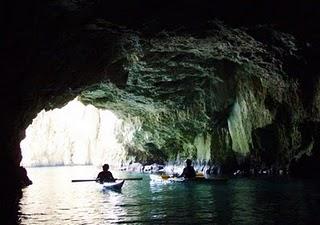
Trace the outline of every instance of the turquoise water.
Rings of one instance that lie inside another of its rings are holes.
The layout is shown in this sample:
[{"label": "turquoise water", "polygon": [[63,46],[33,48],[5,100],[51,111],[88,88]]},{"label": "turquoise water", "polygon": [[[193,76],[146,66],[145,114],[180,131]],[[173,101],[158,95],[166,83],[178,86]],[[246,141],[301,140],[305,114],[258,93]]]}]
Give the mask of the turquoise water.
[{"label": "turquoise water", "polygon": [[179,183],[160,184],[152,182],[147,174],[129,174],[118,172],[113,172],[115,177],[143,177],[142,181],[126,181],[121,192],[110,191],[103,191],[100,185],[93,182],[71,183],[71,179],[94,179],[99,169],[94,167],[47,167],[45,168],[29,168],[28,173],[34,184],[24,189],[24,195],[20,202],[21,224],[35,225],[40,224],[60,225],[65,224],[236,224],[320,224],[320,186],[313,182],[297,180],[275,181],[240,179],[233,179],[223,183],[191,183],[187,184]]}]

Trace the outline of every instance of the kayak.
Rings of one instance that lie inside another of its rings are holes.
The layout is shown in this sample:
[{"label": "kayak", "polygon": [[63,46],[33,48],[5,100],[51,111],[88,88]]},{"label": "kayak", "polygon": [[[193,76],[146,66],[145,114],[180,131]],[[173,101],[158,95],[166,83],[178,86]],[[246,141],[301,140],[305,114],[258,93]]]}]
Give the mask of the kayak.
[{"label": "kayak", "polygon": [[197,176],[194,178],[189,178],[191,179],[180,177],[172,177],[168,175],[160,175],[150,174],[150,177],[151,181],[158,182],[168,183],[173,182],[213,182],[222,181],[226,181],[229,179],[225,177],[212,177],[206,178],[203,176]]},{"label": "kayak", "polygon": [[117,180],[113,182],[105,182],[101,185],[103,185],[103,189],[119,190],[121,190],[122,187],[124,183],[124,180]]},{"label": "kayak", "polygon": [[181,182],[185,180],[182,176],[181,178],[175,177],[171,177],[167,175],[161,175],[151,174],[149,175],[151,180],[151,181],[158,182],[168,183],[169,182]]}]

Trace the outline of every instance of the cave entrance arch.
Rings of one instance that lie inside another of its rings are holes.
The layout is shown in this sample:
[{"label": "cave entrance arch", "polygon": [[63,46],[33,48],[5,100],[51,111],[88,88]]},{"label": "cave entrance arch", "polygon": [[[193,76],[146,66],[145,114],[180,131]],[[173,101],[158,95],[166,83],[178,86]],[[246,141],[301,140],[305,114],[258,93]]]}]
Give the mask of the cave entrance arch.
[{"label": "cave entrance arch", "polygon": [[22,165],[27,167],[38,166],[79,165],[101,165],[107,162],[113,166],[119,166],[127,156],[126,149],[134,145],[133,140],[135,132],[140,126],[137,120],[121,119],[115,112],[104,109],[99,109],[91,105],[85,105],[76,98],[60,109],[55,109],[47,111],[43,110],[40,112],[26,130],[26,137],[21,141],[20,145],[22,153]]}]

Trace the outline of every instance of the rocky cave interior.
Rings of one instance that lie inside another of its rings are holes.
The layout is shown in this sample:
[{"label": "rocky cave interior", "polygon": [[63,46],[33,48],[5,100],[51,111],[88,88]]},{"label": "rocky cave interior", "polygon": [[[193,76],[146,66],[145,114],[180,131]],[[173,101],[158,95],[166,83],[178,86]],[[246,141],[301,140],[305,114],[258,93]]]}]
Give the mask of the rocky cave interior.
[{"label": "rocky cave interior", "polygon": [[[143,163],[164,162],[188,157],[200,161],[219,163],[226,174],[240,168],[248,172],[251,168],[262,169],[284,170],[293,175],[308,176],[318,176],[315,171],[319,171],[320,97],[320,82],[318,65],[320,46],[317,37],[310,35],[307,28],[303,36],[286,24],[282,27],[259,24],[260,20],[253,24],[243,20],[241,25],[230,22],[231,15],[240,18],[243,14],[230,12],[228,16],[196,19],[184,16],[194,9],[189,5],[183,17],[175,15],[175,3],[167,15],[163,2],[157,15],[166,15],[150,21],[152,12],[144,12],[142,18],[134,14],[125,15],[126,10],[139,8],[134,4],[123,7],[120,3],[115,7],[123,13],[112,14],[112,7],[100,1],[61,1],[54,3],[39,3],[35,7],[26,3],[17,8],[14,14],[19,17],[8,17],[12,25],[6,27],[3,56],[5,78],[1,81],[2,102],[1,119],[2,133],[1,137],[0,165],[7,181],[7,193],[17,194],[12,191],[24,177],[19,168],[21,160],[20,142],[25,136],[25,130],[40,111],[62,107],[77,96],[82,103],[92,105],[98,108],[111,110],[124,120],[135,118],[141,125],[134,138],[134,146],[127,146],[127,159]],[[129,23],[131,16],[136,16],[133,23]],[[167,20],[176,22],[167,26]],[[10,194],[8,199],[15,199]]]}]

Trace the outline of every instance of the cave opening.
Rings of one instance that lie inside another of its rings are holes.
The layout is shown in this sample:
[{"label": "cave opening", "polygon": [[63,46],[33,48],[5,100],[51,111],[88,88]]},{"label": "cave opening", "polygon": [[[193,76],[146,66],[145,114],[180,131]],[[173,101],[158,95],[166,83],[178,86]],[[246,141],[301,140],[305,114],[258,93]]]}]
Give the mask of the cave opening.
[{"label": "cave opening", "polygon": [[112,166],[120,167],[124,160],[128,158],[126,149],[134,147],[134,136],[140,125],[137,120],[132,120],[121,115],[117,112],[105,109],[100,109],[90,104],[85,105],[77,97],[69,102],[63,107],[47,111],[43,110],[38,113],[26,130],[26,137],[20,143],[22,158],[21,164],[26,167],[49,166],[93,165],[98,166],[107,162]]},{"label": "cave opening", "polygon": [[[320,49],[320,25],[316,22],[320,14],[320,4],[288,1],[260,1],[256,4],[251,1],[225,1],[221,3],[213,1],[162,1],[158,3],[143,0],[113,3],[104,1],[66,0],[26,2],[22,3],[14,0],[5,5],[2,50],[1,106],[0,167],[2,174],[0,210],[11,221],[7,223],[0,218],[0,224],[66,224],[108,224],[113,223],[178,224],[187,221],[191,224],[254,224],[263,221],[269,224],[320,224],[319,162],[320,158],[320,85],[319,67]],[[109,163],[115,178],[144,177],[140,180],[125,181],[122,192],[104,191],[100,184],[95,182],[71,182],[71,179],[94,179],[97,175],[98,165]],[[166,177],[180,173],[186,159],[192,159],[195,170],[201,175],[207,172],[227,177],[227,182],[213,179],[201,180],[185,185],[189,181],[167,183]],[[119,171],[115,168],[123,163],[139,165],[143,168],[154,164],[164,165],[165,175],[159,184],[151,181],[152,174],[145,173],[133,174],[131,170]],[[88,170],[81,170],[82,165],[97,165]],[[78,105],[73,110],[65,111],[67,106]],[[28,186],[28,177],[32,180],[33,185]],[[299,177],[317,179],[303,180]],[[76,97],[78,102],[70,101]]]}]

